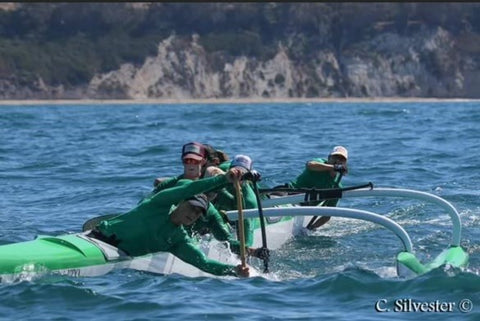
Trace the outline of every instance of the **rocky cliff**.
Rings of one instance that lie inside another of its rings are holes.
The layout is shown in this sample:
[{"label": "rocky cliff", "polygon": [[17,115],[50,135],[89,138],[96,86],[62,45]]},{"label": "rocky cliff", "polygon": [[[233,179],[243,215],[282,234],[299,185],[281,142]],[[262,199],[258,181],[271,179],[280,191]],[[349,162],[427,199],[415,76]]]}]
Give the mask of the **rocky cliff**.
[{"label": "rocky cliff", "polygon": [[277,53],[272,59],[264,61],[242,56],[229,61],[221,61],[221,67],[199,44],[195,35],[189,43],[172,36],[161,42],[156,56],[146,58],[143,65],[123,64],[120,69],[103,74],[97,74],[87,86],[65,90],[63,86],[49,87],[39,78],[36,82],[23,85],[16,80],[3,80],[0,85],[3,98],[38,98],[149,99],[240,98],[312,98],[357,97],[427,97],[450,98],[464,97],[471,98],[480,97],[476,89],[480,83],[479,61],[477,55],[458,51],[455,40],[444,29],[421,32],[414,37],[403,37],[393,33],[386,33],[348,49],[339,54],[332,51],[319,49],[310,62],[292,60],[285,48],[279,45]]},{"label": "rocky cliff", "polygon": [[306,63],[292,60],[285,49],[279,44],[277,54],[270,60],[260,61],[242,56],[228,62],[224,62],[221,68],[214,68],[215,62],[198,43],[198,36],[193,36],[191,42],[186,43],[173,36],[159,43],[157,56],[147,58],[141,67],[125,63],[120,69],[104,74],[96,75],[89,84],[85,96],[91,98],[171,98],[175,99],[190,98],[269,98],[364,97],[438,97],[442,98],[463,97],[480,97],[475,89],[479,79],[478,55],[458,51],[456,42],[450,34],[441,28],[434,30],[424,30],[411,37],[403,37],[393,33],[384,33],[368,41],[362,42],[338,54],[329,50],[319,49],[314,58]]}]

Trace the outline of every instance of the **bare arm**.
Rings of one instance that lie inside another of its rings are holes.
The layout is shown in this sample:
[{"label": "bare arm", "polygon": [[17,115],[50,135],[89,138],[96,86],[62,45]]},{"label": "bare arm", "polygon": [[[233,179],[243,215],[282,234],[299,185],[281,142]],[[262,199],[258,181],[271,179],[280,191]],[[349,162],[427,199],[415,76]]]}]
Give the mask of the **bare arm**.
[{"label": "bare arm", "polygon": [[311,170],[312,171],[322,172],[325,171],[332,171],[332,173],[334,169],[334,165],[332,164],[324,163],[312,160],[313,161],[308,161],[306,164],[307,169]]}]

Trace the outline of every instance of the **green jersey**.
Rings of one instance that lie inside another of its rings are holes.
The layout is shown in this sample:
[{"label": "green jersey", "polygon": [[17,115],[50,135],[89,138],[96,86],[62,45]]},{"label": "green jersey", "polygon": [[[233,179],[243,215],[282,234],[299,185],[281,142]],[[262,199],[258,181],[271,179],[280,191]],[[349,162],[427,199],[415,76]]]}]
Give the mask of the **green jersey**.
[{"label": "green jersey", "polygon": [[[180,175],[168,178],[163,181],[156,186],[154,188],[149,196],[151,196],[155,194],[164,189],[173,187],[174,186],[179,182],[177,181],[184,179],[184,174],[180,174]],[[227,172],[230,166],[231,161],[227,161],[217,166],[225,172]],[[203,178],[203,172],[201,176],[200,178]]]},{"label": "green jersey", "polygon": [[[237,210],[237,205],[236,194],[234,190],[233,186],[229,185],[222,189],[218,194],[217,198],[215,202],[215,207],[219,210],[223,210],[227,211],[232,210]],[[249,182],[243,182],[242,187],[243,203],[242,208],[249,209],[258,208],[258,204],[256,198],[255,193]],[[244,219],[245,237],[245,242],[246,246],[252,246],[253,242],[253,233],[254,235],[253,225],[250,219]]]},{"label": "green jersey", "polygon": [[229,161],[226,161],[218,165],[219,168],[225,172],[229,170],[231,164],[231,160],[227,160]]},{"label": "green jersey", "polygon": [[137,207],[122,215],[100,222],[96,228],[105,236],[118,242],[118,247],[130,255],[137,256],[163,251],[170,252],[182,260],[206,272],[216,275],[235,275],[234,270],[235,266],[224,264],[207,258],[203,252],[198,248],[182,226],[177,226],[171,222],[170,217],[174,205],[197,194],[208,192],[224,186],[228,183],[224,174],[211,178],[193,181],[161,191],[150,198],[143,200]]},{"label": "green jersey", "polygon": [[155,187],[151,193],[152,196],[162,190],[169,188],[174,187],[180,179],[183,179],[183,174],[180,175],[168,178],[163,181],[156,186]]},{"label": "green jersey", "polygon": [[[211,232],[215,239],[222,241],[226,241],[230,243],[230,247],[233,252],[239,254],[240,245],[238,240],[234,239],[230,231],[230,227],[226,224],[223,218],[213,204],[209,203],[209,206],[206,213],[203,218],[198,219],[195,223],[189,226],[184,227],[190,237],[191,237],[196,233],[203,234],[206,232]],[[175,186],[181,186],[191,181],[190,179],[180,179]]]},{"label": "green jersey", "polygon": [[151,197],[162,190],[173,187],[177,184],[177,182],[183,178],[183,174],[180,174],[182,175],[171,177],[170,177],[166,179],[154,187],[154,189],[147,195],[138,202],[139,205],[142,202],[146,199]]},{"label": "green jersey", "polygon": [[[239,254],[240,252],[240,244],[238,240],[234,239],[230,231],[230,227],[226,224],[224,219],[215,207],[210,203],[205,217],[198,219],[193,225],[184,227],[191,238],[196,233],[204,234],[206,232],[211,232],[215,238],[220,241],[228,241],[232,252]],[[161,183],[157,186],[152,194],[153,195],[164,189],[176,186],[181,186],[191,181],[190,179],[184,179],[183,174],[178,176],[170,178]]]},{"label": "green jersey", "polygon": [[[295,188],[316,188],[321,189],[342,187],[342,183],[336,183],[339,177],[339,173],[334,177],[331,176],[329,171],[314,171],[309,169],[306,165],[304,171],[294,180],[289,183],[289,185]],[[338,199],[334,199],[332,200],[328,200],[323,204],[326,206],[334,206],[338,203]],[[313,161],[323,163],[327,163],[327,159],[318,158],[314,158]]]}]

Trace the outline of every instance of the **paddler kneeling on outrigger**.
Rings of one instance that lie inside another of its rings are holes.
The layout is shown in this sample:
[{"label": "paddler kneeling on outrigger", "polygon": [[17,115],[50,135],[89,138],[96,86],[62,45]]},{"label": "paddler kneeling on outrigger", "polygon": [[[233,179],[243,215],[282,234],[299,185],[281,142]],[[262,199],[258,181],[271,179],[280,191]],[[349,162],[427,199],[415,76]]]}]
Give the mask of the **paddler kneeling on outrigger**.
[{"label": "paddler kneeling on outrigger", "polygon": [[99,239],[117,247],[130,256],[139,256],[162,251],[169,252],[184,261],[208,273],[215,275],[227,275],[249,277],[249,267],[240,265],[236,266],[226,264],[207,258],[188,235],[183,226],[191,225],[199,218],[206,213],[209,203],[204,193],[216,190],[223,187],[228,183],[232,183],[241,179],[243,172],[237,168],[232,168],[227,173],[200,180],[191,181],[176,187],[166,189],[142,201],[138,206],[126,213],[100,222],[92,231],[90,236]]},{"label": "paddler kneeling on outrigger", "polygon": [[[303,172],[292,181],[282,186],[278,186],[276,187],[299,188],[313,188],[320,189],[341,188],[342,186],[341,182],[342,176],[348,174],[347,159],[348,161],[348,152],[346,148],[342,146],[335,146],[326,159],[322,158],[315,158],[306,162]],[[330,216],[322,216],[318,218],[316,216],[307,226],[308,229],[315,229],[325,224],[330,220]],[[321,202],[320,205],[333,207],[337,206],[339,199],[329,199]]]}]

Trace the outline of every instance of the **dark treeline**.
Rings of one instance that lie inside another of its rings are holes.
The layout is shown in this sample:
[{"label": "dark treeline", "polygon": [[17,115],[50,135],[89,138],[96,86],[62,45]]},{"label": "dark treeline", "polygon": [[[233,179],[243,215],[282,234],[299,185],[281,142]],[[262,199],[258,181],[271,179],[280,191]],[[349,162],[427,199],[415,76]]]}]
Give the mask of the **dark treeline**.
[{"label": "dark treeline", "polygon": [[[329,48],[338,53],[381,32],[393,32],[408,36],[424,28],[443,28],[454,35],[477,35],[480,30],[480,4],[474,3],[331,3],[18,3],[13,10],[0,10],[0,78],[14,78],[22,82],[28,82],[41,77],[46,84],[72,86],[84,84],[96,73],[117,69],[123,62],[142,63],[146,56],[156,54],[158,43],[172,34],[190,41],[192,34],[198,34],[200,44],[211,54],[220,56],[227,60],[239,55],[245,55],[262,59],[272,57],[281,43],[293,60],[306,60],[319,48]],[[478,50],[474,44],[466,44],[462,50]]]}]

